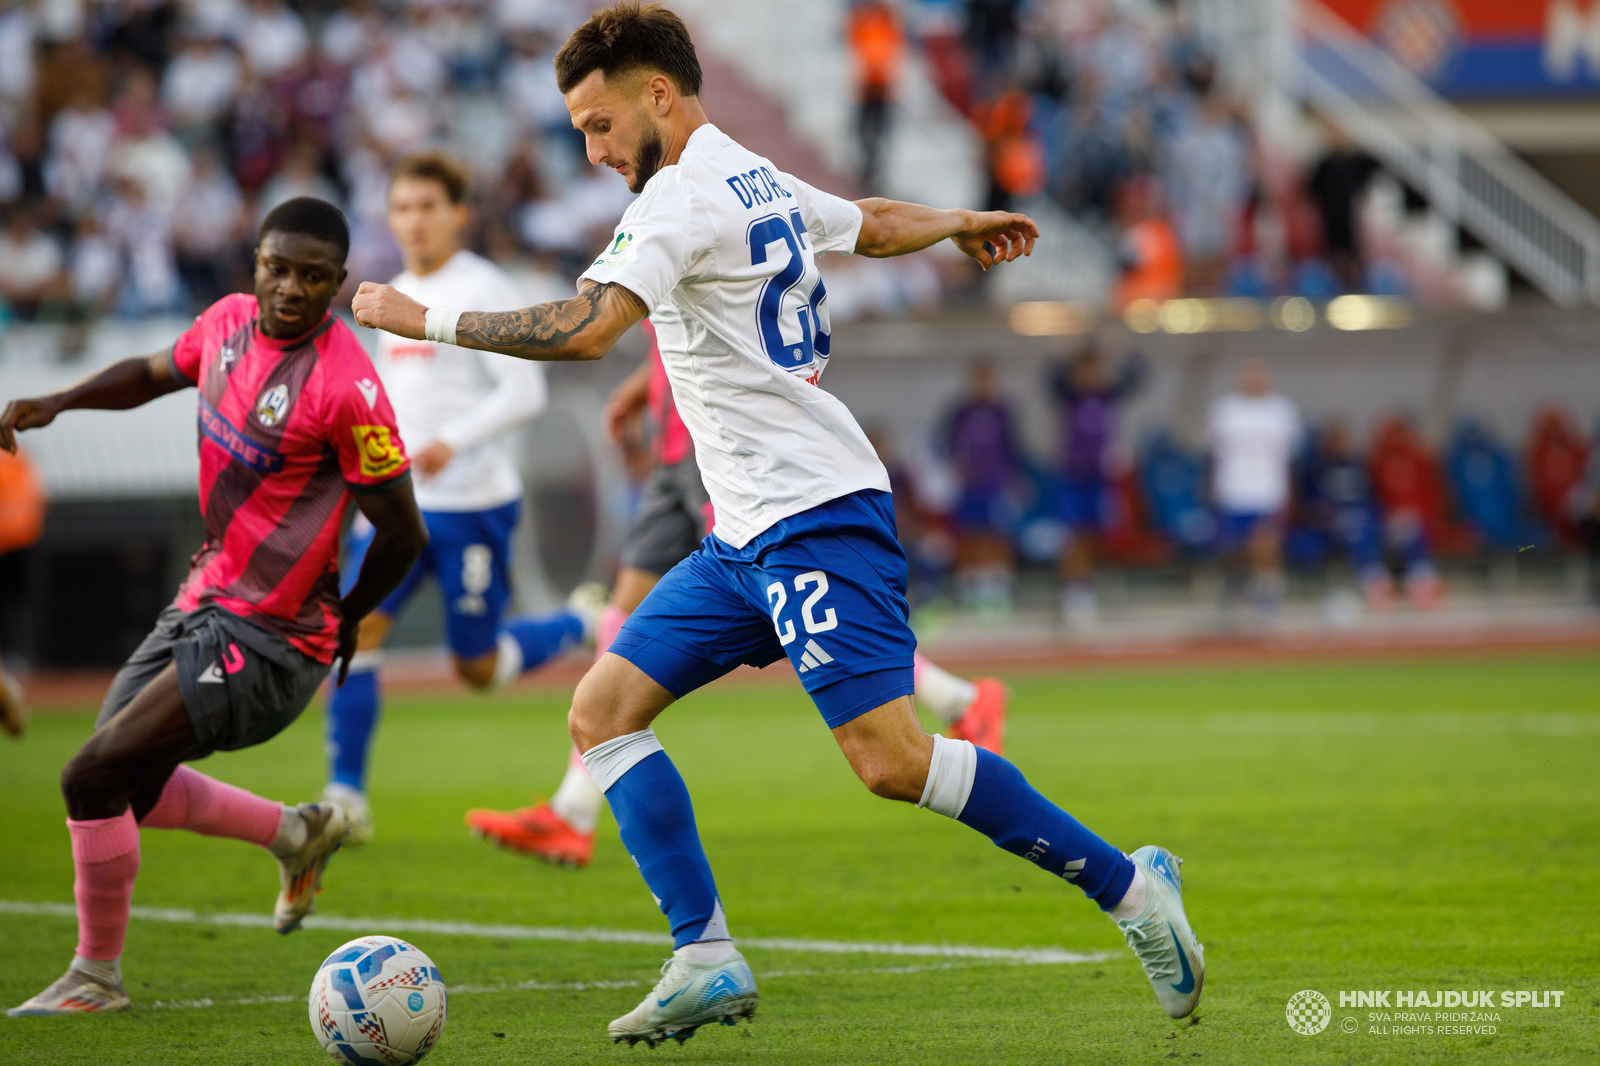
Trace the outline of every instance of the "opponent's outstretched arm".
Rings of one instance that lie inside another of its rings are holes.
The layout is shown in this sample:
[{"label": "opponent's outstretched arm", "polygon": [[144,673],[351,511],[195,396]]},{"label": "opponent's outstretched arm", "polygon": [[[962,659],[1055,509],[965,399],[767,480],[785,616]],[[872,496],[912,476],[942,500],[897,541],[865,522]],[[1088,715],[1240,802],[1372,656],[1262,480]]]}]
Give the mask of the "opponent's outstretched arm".
[{"label": "opponent's outstretched arm", "polygon": [[161,396],[193,385],[173,373],[168,353],[164,352],[126,359],[111,365],[65,390],[43,396],[10,401],[0,416],[0,447],[13,454],[17,451],[16,432],[48,426],[61,411],[72,409],[124,410],[139,406]]},{"label": "opponent's outstretched arm", "polygon": [[645,317],[649,310],[630,290],[613,283],[602,284],[581,279],[577,296],[507,312],[457,312],[452,309],[427,308],[387,285],[363,282],[351,304],[358,324],[418,340],[425,339],[528,359],[549,361],[597,359],[606,354],[626,331]]},{"label": "opponent's outstretched arm", "polygon": [[878,198],[855,201],[862,213],[862,223],[855,251],[859,255],[878,258],[896,256],[923,249],[948,238],[986,270],[1000,262],[1009,262],[1022,255],[1030,255],[1039,233],[1037,225],[1024,214],[997,211],[941,210],[917,204]]},{"label": "opponent's outstretched arm", "polygon": [[341,617],[337,655],[341,662],[335,683],[342,687],[357,647],[360,624],[400,583],[409,574],[429,539],[426,527],[415,502],[410,478],[401,478],[399,482],[375,491],[356,492],[354,498],[358,509],[374,526],[374,537],[364,557],[355,583],[341,601]]}]

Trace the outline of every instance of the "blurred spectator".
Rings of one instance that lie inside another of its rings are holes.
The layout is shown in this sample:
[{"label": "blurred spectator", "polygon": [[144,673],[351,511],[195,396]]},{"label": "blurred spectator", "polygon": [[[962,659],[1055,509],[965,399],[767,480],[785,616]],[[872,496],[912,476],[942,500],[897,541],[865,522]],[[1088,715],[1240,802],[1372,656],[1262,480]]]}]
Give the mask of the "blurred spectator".
[{"label": "blurred spectator", "polygon": [[258,225],[272,209],[290,199],[298,197],[313,197],[338,205],[342,201],[338,188],[321,170],[321,159],[314,144],[300,141],[290,149],[280,169],[262,188],[257,204],[257,219]]},{"label": "blurred spectator", "polygon": [[193,174],[183,199],[183,210],[177,214],[174,236],[178,270],[193,302],[200,306],[208,306],[233,289],[228,283],[232,259],[238,252],[247,227],[243,198],[237,185],[223,168],[214,150],[202,149],[195,153]]},{"label": "blurred spectator", "polygon": [[275,78],[301,63],[307,52],[309,40],[304,22],[298,13],[279,0],[248,0],[249,8],[238,39],[241,50],[251,69],[268,79]]},{"label": "blurred spectator", "polygon": [[1118,220],[1122,228],[1120,247],[1121,274],[1112,292],[1112,305],[1119,310],[1136,300],[1163,301],[1181,295],[1184,272],[1183,259],[1177,236],[1161,213],[1158,193],[1154,182],[1145,175],[1127,180],[1117,193]]},{"label": "blurred spectator", "polygon": [[162,103],[179,128],[192,137],[210,132],[213,125],[230,109],[240,86],[242,73],[240,58],[234,50],[215,36],[200,35],[193,38],[168,66],[162,77],[161,94]]},{"label": "blurred spectator", "polygon": [[93,46],[86,36],[77,35],[45,49],[36,80],[34,106],[41,121],[48,124],[60,110],[76,100],[81,102],[87,100],[90,107],[102,106],[109,100],[112,71],[106,57]]},{"label": "blurred spectator", "polygon": [[65,259],[60,245],[54,238],[37,227],[35,217],[38,208],[36,204],[21,203],[10,209],[6,216],[4,232],[0,232],[0,295],[15,316],[25,320],[34,320],[66,295]]},{"label": "blurred spectator", "polygon": [[373,42],[385,33],[383,14],[374,0],[352,0],[338,5],[322,26],[319,43],[321,52],[331,62],[346,67],[354,66],[365,54]]},{"label": "blurred spectator", "polygon": [[1187,293],[1213,296],[1220,286],[1250,188],[1249,154],[1246,139],[1239,129],[1229,105],[1220,93],[1212,92],[1203,97],[1198,107],[1185,110],[1168,146],[1163,178],[1173,208],[1186,266]]},{"label": "blurred spectator", "polygon": [[965,605],[985,613],[1004,613],[1011,608],[1013,564],[1010,537],[1015,508],[1010,492],[1023,466],[1014,431],[1014,418],[1009,404],[997,394],[993,365],[980,359],[970,369],[966,393],[947,418],[945,434],[946,449],[961,487],[955,514],[958,576]]},{"label": "blurred spectator", "polygon": [[1312,168],[1307,184],[1307,188],[1320,213],[1322,249],[1335,273],[1346,290],[1359,292],[1363,273],[1363,259],[1359,245],[1354,207],[1378,167],[1375,160],[1357,147],[1342,127],[1329,124],[1329,149]]},{"label": "blurred spectator", "polygon": [[173,242],[174,208],[170,205],[151,201],[138,181],[125,178],[118,182],[105,216],[106,231],[120,249],[126,266],[117,301],[117,315],[124,318],[137,318],[156,314],[181,313],[186,306],[185,295],[177,268]]},{"label": "blurred spectator", "polygon": [[1063,616],[1075,629],[1088,629],[1096,621],[1097,602],[1093,579],[1096,546],[1111,520],[1110,449],[1115,438],[1117,407],[1134,394],[1143,382],[1146,367],[1142,356],[1135,352],[1122,361],[1114,376],[1108,372],[1096,341],[1092,340],[1071,361],[1058,364],[1052,369],[1050,387],[1061,414],[1058,516],[1072,534],[1058,567],[1063,586],[1061,603]]},{"label": "blurred spectator", "polygon": [[921,505],[912,473],[895,447],[887,427],[878,425],[867,428],[867,436],[888,474],[895,513],[897,537],[907,553],[912,597],[920,600],[919,590],[936,591],[941,580],[948,571],[955,556],[955,548],[951,536],[938,517]]},{"label": "blurred spectator", "polygon": [[1546,406],[1535,414],[1526,456],[1526,470],[1535,512],[1549,524],[1564,543],[1576,543],[1579,537],[1571,507],[1572,494],[1582,485],[1588,454],[1588,445],[1566,412],[1554,406]]},{"label": "blurred spectator", "polygon": [[1007,66],[1013,58],[1018,29],[1021,0],[966,0],[967,14],[967,37],[977,66],[980,79],[984,81]]},{"label": "blurred spectator", "polygon": [[87,209],[99,191],[117,134],[116,123],[109,111],[102,106],[92,86],[82,85],[76,89],[66,105],[55,116],[50,125],[49,144],[44,174],[49,193],[75,212]]},{"label": "blurred spectator", "polygon": [[965,0],[915,0],[911,9],[912,29],[930,65],[933,78],[940,92],[952,106],[964,114],[970,110],[973,90],[972,74],[963,39],[966,27]]},{"label": "blurred spectator", "polygon": [[74,318],[80,322],[102,315],[112,309],[123,280],[122,254],[117,242],[105,233],[100,217],[92,211],[80,217],[73,240],[70,267],[70,290],[75,311]]},{"label": "blurred spectator", "polygon": [[861,152],[861,184],[869,194],[878,193],[880,186],[880,160],[882,145],[889,131],[892,101],[905,41],[898,17],[888,0],[858,0],[850,14],[847,36],[854,60],[857,95],[857,131]]},{"label": "blurred spectator", "polygon": [[1600,608],[1600,432],[1597,433],[1588,450],[1588,457],[1582,478],[1569,495],[1567,503],[1568,514],[1577,529],[1579,538],[1588,555],[1588,591],[1591,604]]},{"label": "blurred spectator", "polygon": [[974,110],[973,118],[986,143],[989,175],[989,189],[986,200],[986,210],[1011,210],[1017,199],[1034,195],[1043,189],[1046,175],[1043,146],[1030,127],[1033,105],[1031,97],[1020,88],[1010,88],[991,99],[980,103]]},{"label": "blurred spectator", "polygon": [[1285,513],[1290,500],[1290,465],[1302,433],[1298,411],[1290,399],[1272,391],[1271,373],[1263,360],[1246,360],[1238,370],[1237,391],[1219,398],[1211,409],[1208,432],[1212,457],[1212,488],[1219,521],[1219,546],[1230,562],[1228,596],[1238,596],[1248,571],[1251,599],[1259,625],[1273,624],[1284,592],[1282,553]]},{"label": "blurred spectator", "polygon": [[1383,511],[1386,541],[1398,544],[1421,532],[1438,554],[1458,554],[1479,548],[1481,540],[1477,532],[1450,519],[1444,486],[1432,453],[1408,417],[1396,415],[1384,420],[1375,432],[1369,462],[1374,487]]},{"label": "blurred spectator", "polygon": [[34,52],[35,20],[32,5],[15,0],[0,5],[0,105],[5,105],[4,110],[15,112],[34,92],[35,73]]},{"label": "blurred spectator", "polygon": [[1417,524],[1401,524],[1388,529],[1393,539],[1386,544],[1385,527],[1367,466],[1356,453],[1347,422],[1334,420],[1319,434],[1305,473],[1302,515],[1308,529],[1348,556],[1369,608],[1382,612],[1393,607],[1395,585],[1384,555],[1387,546],[1400,556],[1410,603],[1432,607],[1438,600],[1438,581],[1425,531]]},{"label": "blurred spectator", "polygon": [[1131,161],[1120,134],[1103,123],[1093,82],[1078,85],[1074,102],[1062,115],[1053,167],[1053,192],[1057,200],[1070,211],[1094,220],[1110,220],[1115,209],[1117,189],[1131,170]]},{"label": "blurred spectator", "polygon": [[[21,637],[31,621],[24,617],[29,604],[29,549],[42,535],[47,502],[43,488],[25,449],[13,455],[0,450],[0,652],[16,652]],[[4,660],[0,658],[0,727],[13,737],[21,734],[26,720],[22,687],[6,668]]]},{"label": "blurred spectator", "polygon": [[155,76],[148,68],[138,67],[130,71],[113,110],[118,132],[108,161],[110,174],[137,182],[141,187],[144,199],[154,206],[168,209],[175,205],[189,179],[189,161],[183,146],[165,129],[165,117],[159,110]]}]

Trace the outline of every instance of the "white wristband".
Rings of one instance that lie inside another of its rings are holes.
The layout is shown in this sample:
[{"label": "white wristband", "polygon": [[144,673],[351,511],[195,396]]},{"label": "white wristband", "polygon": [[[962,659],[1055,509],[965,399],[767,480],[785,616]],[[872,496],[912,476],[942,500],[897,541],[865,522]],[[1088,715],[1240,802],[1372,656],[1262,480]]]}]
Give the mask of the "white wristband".
[{"label": "white wristband", "polygon": [[425,338],[431,342],[455,345],[456,328],[461,312],[437,307],[429,307],[425,313]]}]

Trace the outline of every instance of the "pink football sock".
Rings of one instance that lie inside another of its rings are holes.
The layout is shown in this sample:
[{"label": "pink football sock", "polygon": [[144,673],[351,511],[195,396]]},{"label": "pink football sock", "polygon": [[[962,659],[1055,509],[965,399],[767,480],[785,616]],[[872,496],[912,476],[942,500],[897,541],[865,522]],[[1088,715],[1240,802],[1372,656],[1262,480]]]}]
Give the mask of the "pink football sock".
[{"label": "pink football sock", "polygon": [[170,777],[157,802],[139,823],[145,827],[163,829],[183,828],[200,834],[245,840],[266,847],[275,840],[283,815],[283,805],[257,796],[245,790],[209,777],[185,765],[180,765]]},{"label": "pink football sock", "polygon": [[74,892],[79,923],[79,942],[75,953],[84,959],[107,960],[117,959],[122,954],[133,886],[140,863],[139,828],[130,809],[119,816],[105,819],[67,820],[75,869]]},{"label": "pink football sock", "polygon": [[628,617],[628,613],[615,605],[608,603],[603,610],[596,627],[596,655],[597,659],[607,651]]}]

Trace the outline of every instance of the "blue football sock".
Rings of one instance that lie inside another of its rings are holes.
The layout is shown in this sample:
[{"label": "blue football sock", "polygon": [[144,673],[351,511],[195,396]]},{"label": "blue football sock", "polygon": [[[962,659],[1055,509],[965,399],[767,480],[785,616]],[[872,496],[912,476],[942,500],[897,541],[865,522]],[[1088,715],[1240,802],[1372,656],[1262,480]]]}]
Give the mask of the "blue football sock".
[{"label": "blue football sock", "polygon": [[999,847],[1025,858],[1080,887],[1106,911],[1118,905],[1130,884],[1135,870],[1131,860],[1036,791],[1011,763],[987,750],[978,747],[976,769],[970,794],[958,820],[991,838]]},{"label": "blue football sock", "polygon": [[342,686],[333,688],[325,713],[325,733],[329,767],[329,780],[363,792],[369,746],[379,713],[380,699],[377,670],[352,670]]},{"label": "blue football sock", "polygon": [[665,752],[656,751],[630,768],[605,793],[618,824],[622,840],[670,924],[676,948],[698,940],[728,937],[709,863],[699,840],[690,798],[684,782]]},{"label": "blue football sock", "polygon": [[533,670],[583,640],[583,620],[573,612],[562,610],[548,616],[518,615],[508,620],[502,628],[502,632],[509,634],[517,641],[522,653],[522,672]]}]

